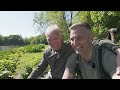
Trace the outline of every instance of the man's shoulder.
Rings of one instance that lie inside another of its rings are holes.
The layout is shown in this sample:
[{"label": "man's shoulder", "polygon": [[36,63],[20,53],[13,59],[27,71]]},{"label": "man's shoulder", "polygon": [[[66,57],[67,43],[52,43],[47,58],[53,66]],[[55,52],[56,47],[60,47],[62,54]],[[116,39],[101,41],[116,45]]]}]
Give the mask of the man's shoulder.
[{"label": "man's shoulder", "polygon": [[102,47],[103,52],[103,56],[107,56],[105,55],[110,56],[112,56],[110,55],[116,56],[116,53],[107,49],[107,48]]},{"label": "man's shoulder", "polygon": [[94,46],[103,47],[113,52],[115,52],[116,49],[119,48],[119,45],[114,43],[110,40],[106,39],[102,39],[104,40],[95,40],[93,43]]},{"label": "man's shoulder", "polygon": [[[110,64],[112,67],[112,64],[116,63],[116,56],[117,56],[114,52],[107,49],[103,47],[102,48],[102,54],[101,52],[102,56],[101,55],[102,59],[102,63],[104,68],[109,69]],[[100,54],[100,53],[99,52],[99,54]]]},{"label": "man's shoulder", "polygon": [[77,59],[77,55],[79,54],[74,53],[72,54],[71,54],[67,61],[67,63],[75,63]]},{"label": "man's shoulder", "polygon": [[111,71],[112,68],[115,72],[114,68],[116,68],[116,54],[113,52],[105,48],[103,48],[102,58],[102,62],[103,66],[106,71],[106,72],[110,73]]},{"label": "man's shoulder", "polygon": [[50,51],[51,49],[51,47],[49,46],[44,50],[46,51]]},{"label": "man's shoulder", "polygon": [[105,44],[106,43],[115,44],[110,40],[106,39],[102,39],[100,40],[99,38],[98,40],[94,40],[93,43],[93,45],[96,45],[101,46]]},{"label": "man's shoulder", "polygon": [[75,57],[79,54],[75,53],[74,53],[70,56]]},{"label": "man's shoulder", "polygon": [[44,53],[47,54],[51,54],[52,50],[53,49],[49,46],[45,49]]},{"label": "man's shoulder", "polygon": [[70,59],[74,61],[74,59],[76,59],[78,54],[74,53],[73,52],[69,58]]}]

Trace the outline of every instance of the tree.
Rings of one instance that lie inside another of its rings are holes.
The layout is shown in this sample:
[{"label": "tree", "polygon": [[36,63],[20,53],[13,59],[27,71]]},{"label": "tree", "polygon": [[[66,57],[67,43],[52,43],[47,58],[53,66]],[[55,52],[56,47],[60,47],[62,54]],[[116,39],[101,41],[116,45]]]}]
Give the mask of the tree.
[{"label": "tree", "polygon": [[3,45],[9,45],[9,37],[8,36],[4,36]]},{"label": "tree", "polygon": [[[107,32],[110,28],[117,28],[115,27],[119,28],[120,26],[120,12],[118,11],[78,11],[77,10],[76,15],[74,19],[74,23],[79,22],[86,22],[90,24],[92,26],[92,30],[94,34],[94,36],[98,39],[106,38]],[[116,35],[118,36],[117,38],[118,40],[118,38],[120,35]]]},{"label": "tree", "polygon": [[0,45],[3,45],[3,40],[4,38],[1,34],[0,36]]},{"label": "tree", "polygon": [[[40,29],[38,30],[44,33],[46,27],[50,25],[55,24],[59,25],[59,26],[61,29],[62,34],[63,38],[63,40],[68,40],[69,38],[69,29],[68,29],[72,24],[80,22],[85,22],[89,23],[92,27],[92,31],[93,31],[95,37],[98,39],[106,38],[107,32],[110,28],[119,28],[120,26],[120,12],[118,11],[41,11],[40,13],[35,15],[36,21],[33,22],[39,25],[37,26],[41,26],[42,27],[37,29]],[[120,33],[118,36],[117,34],[117,41],[118,41],[120,37]],[[44,28],[44,29],[41,28],[45,27]]]},{"label": "tree", "polygon": [[24,45],[26,45],[30,44],[30,40],[31,39],[27,38],[22,39],[24,40]]},{"label": "tree", "polygon": [[46,31],[45,30],[49,25],[49,21],[46,19],[47,11],[40,11],[39,13],[35,12],[34,14],[33,23],[34,27],[37,32],[41,32],[39,33],[42,34]]},{"label": "tree", "polygon": [[[51,25],[56,24],[61,28],[62,36],[63,36],[63,40],[68,40],[69,38],[69,29],[68,28],[71,24],[72,26],[73,12],[74,11],[42,11],[38,14],[35,14],[34,18],[33,22],[34,20],[34,25],[37,24],[38,25],[37,29],[43,33],[45,32],[45,27],[46,29],[47,27],[47,26]],[[40,29],[43,28],[44,28],[44,29]],[[39,28],[40,27],[42,28]]]},{"label": "tree", "polygon": [[43,33],[42,35],[39,35],[35,37],[31,40],[31,44],[46,44],[47,45],[48,44],[47,41],[46,37]]},{"label": "tree", "polygon": [[12,45],[23,45],[24,43],[23,38],[19,35],[11,35],[7,36],[9,37],[9,44]]}]

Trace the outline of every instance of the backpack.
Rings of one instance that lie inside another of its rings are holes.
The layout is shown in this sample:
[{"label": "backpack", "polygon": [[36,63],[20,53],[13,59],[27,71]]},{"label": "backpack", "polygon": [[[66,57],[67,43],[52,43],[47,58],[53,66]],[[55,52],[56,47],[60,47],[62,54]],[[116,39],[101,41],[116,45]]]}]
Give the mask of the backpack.
[{"label": "backpack", "polygon": [[[93,45],[97,46],[99,50],[98,51],[99,55],[98,53],[99,57],[98,55],[99,61],[98,59],[99,65],[99,70],[101,79],[111,79],[110,75],[104,70],[102,63],[102,49],[105,48],[109,50],[109,49],[105,47],[102,45],[100,45],[98,44],[100,40],[96,40],[98,41],[94,41],[93,44]],[[76,78],[79,79],[83,79],[81,71],[79,66],[80,60],[79,55],[78,53],[76,60],[77,58],[76,63],[75,70],[76,74]],[[115,55],[116,53],[111,50],[109,51],[112,51]]]}]

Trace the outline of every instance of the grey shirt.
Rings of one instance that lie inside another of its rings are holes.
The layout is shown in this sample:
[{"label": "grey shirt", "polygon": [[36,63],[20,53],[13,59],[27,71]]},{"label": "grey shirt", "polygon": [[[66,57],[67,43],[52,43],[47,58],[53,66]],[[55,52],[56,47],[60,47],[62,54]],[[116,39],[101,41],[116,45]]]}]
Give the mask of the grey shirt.
[{"label": "grey shirt", "polygon": [[61,79],[63,75],[65,68],[66,62],[69,57],[73,52],[74,54],[74,51],[70,44],[71,43],[67,43],[63,42],[62,45],[62,46],[61,50],[57,51],[55,51],[50,47],[48,47],[45,51],[43,55],[43,59],[34,71],[31,71],[33,72],[29,75],[28,79],[35,79],[39,77],[45,70],[48,66],[48,65],[50,66],[52,78],[57,79]]},{"label": "grey shirt", "polygon": [[[93,48],[93,54],[92,59],[88,62],[84,59],[80,57],[79,67],[81,71],[82,75],[82,78],[85,79],[100,79],[99,64],[98,59],[99,61],[98,56],[99,52],[98,54],[98,48],[94,47]],[[112,76],[116,71],[116,55],[114,54],[110,51],[104,48],[103,47],[102,60],[103,67],[107,73],[109,73],[110,76],[112,77]],[[77,54],[75,53],[71,55],[68,60],[66,64],[66,68],[65,70],[71,73],[75,76],[76,73],[75,68],[76,67],[75,64],[76,66]],[[95,64],[95,68],[91,67],[91,63],[94,63]]]}]

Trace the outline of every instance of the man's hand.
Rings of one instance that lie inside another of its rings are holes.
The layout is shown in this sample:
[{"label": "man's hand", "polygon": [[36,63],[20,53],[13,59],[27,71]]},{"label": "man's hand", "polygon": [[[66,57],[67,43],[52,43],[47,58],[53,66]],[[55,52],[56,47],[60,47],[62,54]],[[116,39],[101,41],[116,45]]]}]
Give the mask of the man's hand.
[{"label": "man's hand", "polygon": [[118,48],[117,50],[116,48],[117,55],[116,59],[117,65],[116,73],[119,77],[120,75],[120,48]]}]

